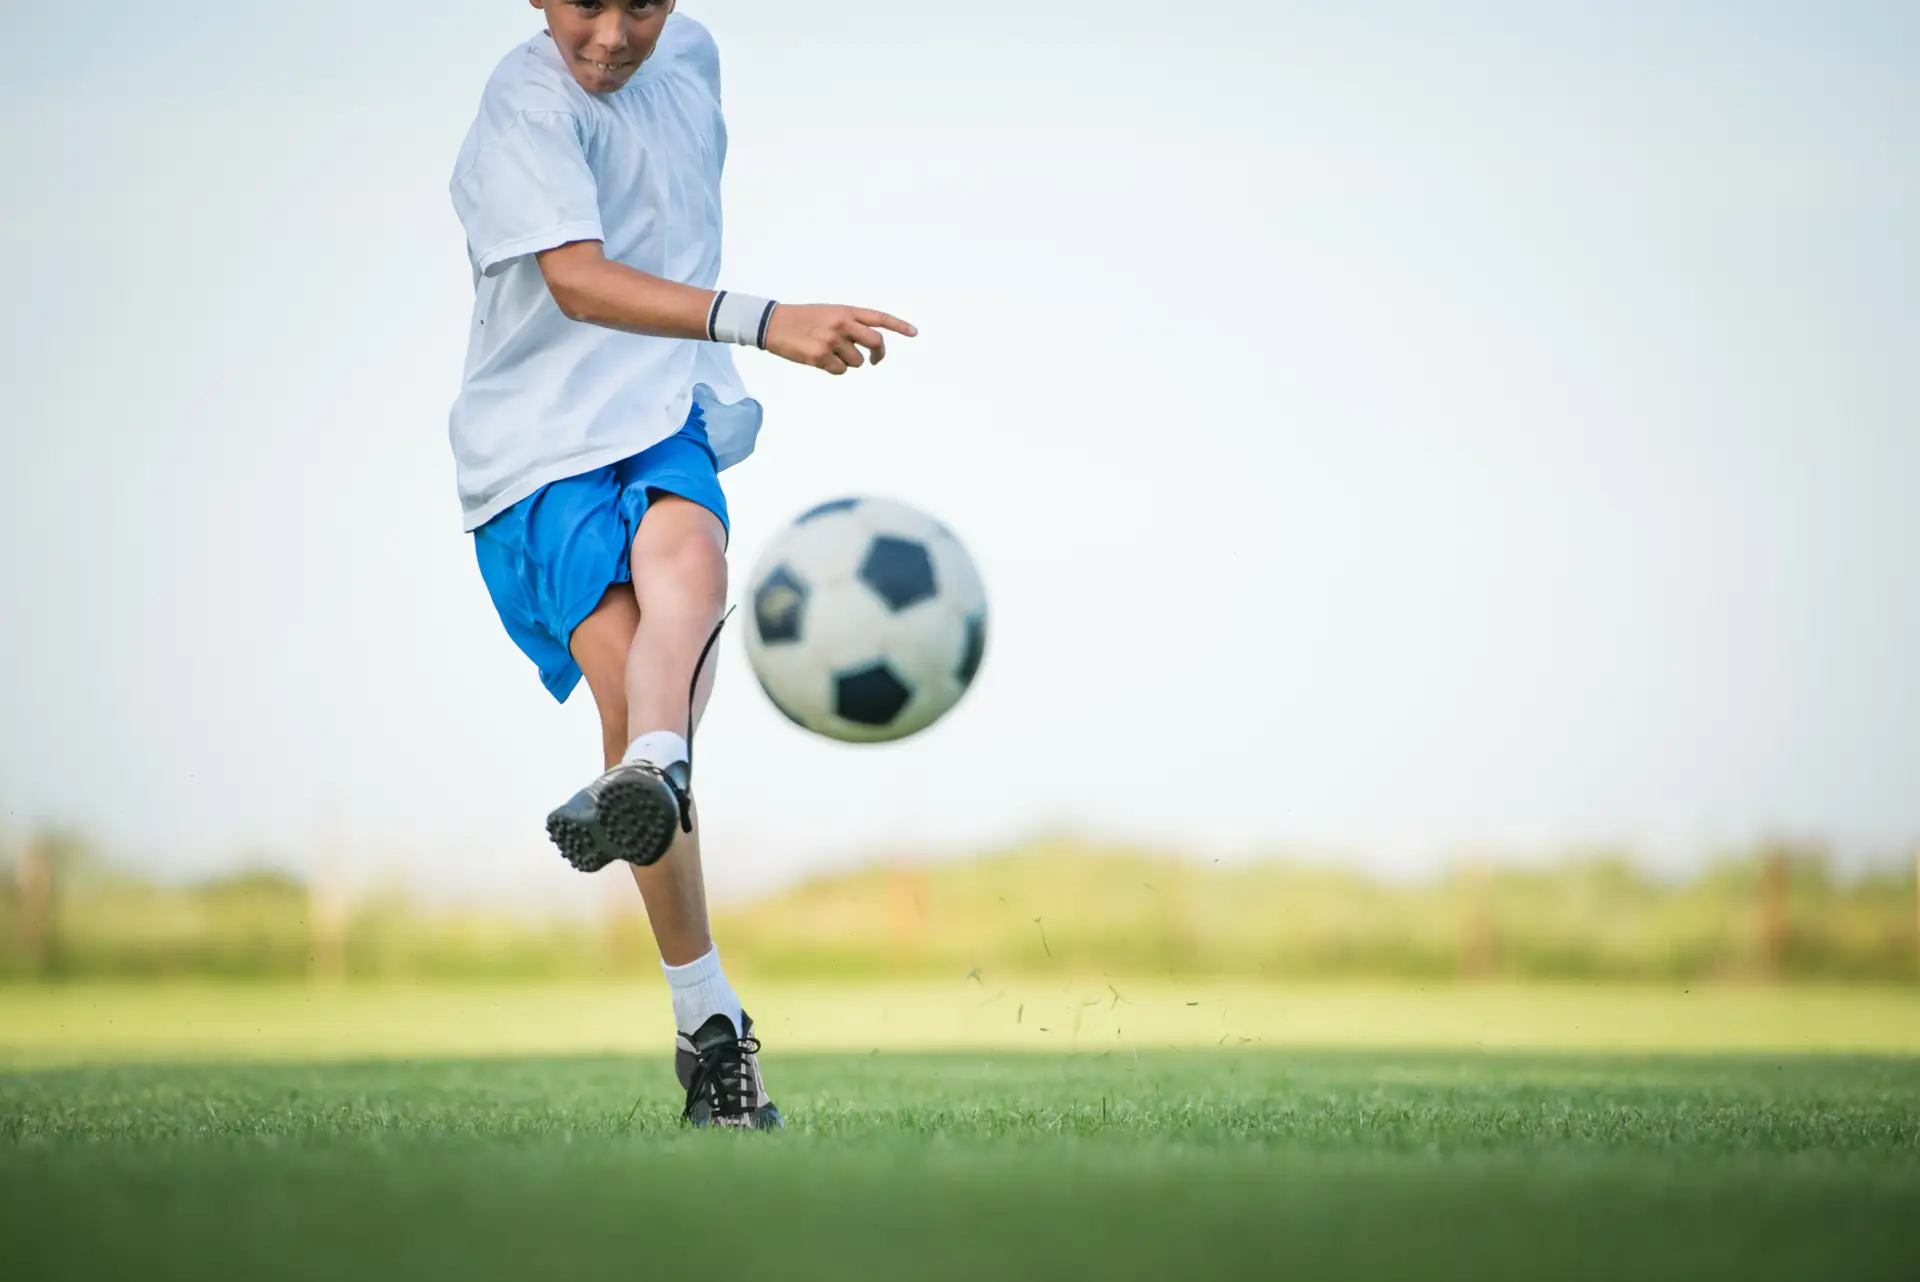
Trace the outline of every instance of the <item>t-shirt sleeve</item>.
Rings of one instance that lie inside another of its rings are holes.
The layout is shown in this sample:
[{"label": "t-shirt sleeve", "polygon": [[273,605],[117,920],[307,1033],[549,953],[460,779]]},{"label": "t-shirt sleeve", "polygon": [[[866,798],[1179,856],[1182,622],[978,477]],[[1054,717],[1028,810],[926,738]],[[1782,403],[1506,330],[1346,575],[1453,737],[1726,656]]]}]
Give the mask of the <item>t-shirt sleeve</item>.
[{"label": "t-shirt sleeve", "polygon": [[491,276],[513,260],[573,242],[604,239],[595,180],[587,162],[575,118],[563,112],[523,111],[502,131],[479,146],[452,184],[453,200],[478,271]]}]

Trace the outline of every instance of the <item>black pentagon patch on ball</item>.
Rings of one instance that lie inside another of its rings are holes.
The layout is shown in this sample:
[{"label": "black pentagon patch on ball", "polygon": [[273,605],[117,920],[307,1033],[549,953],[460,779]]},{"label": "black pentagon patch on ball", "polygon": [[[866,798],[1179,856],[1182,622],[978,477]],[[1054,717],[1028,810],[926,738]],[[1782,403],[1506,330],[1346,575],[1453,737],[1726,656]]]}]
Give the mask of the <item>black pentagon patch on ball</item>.
[{"label": "black pentagon patch on ball", "polygon": [[807,586],[785,566],[780,566],[764,579],[754,594],[755,623],[761,643],[768,645],[792,644],[800,639],[808,594]]},{"label": "black pentagon patch on ball", "polygon": [[795,525],[805,524],[831,514],[849,511],[855,508],[860,501],[856,498],[844,498],[823,503],[809,510],[796,519]]},{"label": "black pentagon patch on ball", "polygon": [[840,718],[854,724],[877,728],[888,726],[900,715],[912,698],[912,691],[898,678],[887,664],[883,663],[839,675],[834,682],[835,711]]},{"label": "black pentagon patch on ball", "polygon": [[860,570],[860,578],[896,613],[937,596],[938,587],[931,556],[923,544],[907,539],[885,535],[874,538]]},{"label": "black pentagon patch on ball", "polygon": [[986,618],[976,613],[965,621],[966,637],[962,658],[956,676],[963,689],[970,686],[977,676],[984,660],[987,638]]}]

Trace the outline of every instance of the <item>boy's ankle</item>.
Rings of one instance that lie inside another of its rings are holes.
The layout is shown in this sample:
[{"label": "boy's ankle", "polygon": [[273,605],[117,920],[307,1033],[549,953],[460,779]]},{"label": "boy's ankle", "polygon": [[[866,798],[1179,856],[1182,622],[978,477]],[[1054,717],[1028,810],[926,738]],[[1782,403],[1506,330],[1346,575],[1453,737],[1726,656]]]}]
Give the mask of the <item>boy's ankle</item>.
[{"label": "boy's ankle", "polygon": [[641,735],[630,744],[621,764],[649,764],[663,769],[689,761],[689,746],[684,736],[676,732],[662,730]]}]

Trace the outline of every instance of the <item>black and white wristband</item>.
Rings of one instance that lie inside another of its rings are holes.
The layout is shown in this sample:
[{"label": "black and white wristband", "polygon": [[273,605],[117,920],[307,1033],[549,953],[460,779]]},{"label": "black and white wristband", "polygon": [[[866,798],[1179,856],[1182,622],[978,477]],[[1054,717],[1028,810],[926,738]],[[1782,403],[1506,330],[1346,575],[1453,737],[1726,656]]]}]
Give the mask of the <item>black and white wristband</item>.
[{"label": "black and white wristband", "polygon": [[722,290],[715,295],[707,320],[707,333],[709,341],[766,349],[767,331],[778,302],[740,293]]}]

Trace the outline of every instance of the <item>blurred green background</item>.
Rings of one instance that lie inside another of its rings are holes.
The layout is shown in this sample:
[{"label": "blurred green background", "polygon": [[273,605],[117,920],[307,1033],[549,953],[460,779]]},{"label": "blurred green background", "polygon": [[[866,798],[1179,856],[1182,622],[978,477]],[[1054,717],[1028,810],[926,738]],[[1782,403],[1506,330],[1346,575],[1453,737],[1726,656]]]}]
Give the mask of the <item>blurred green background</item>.
[{"label": "blurred green background", "polygon": [[[1913,982],[1920,973],[1919,907],[1913,866],[1844,876],[1818,844],[1771,844],[1729,854],[1683,880],[1651,876],[1625,852],[1580,852],[1525,865],[1463,862],[1442,879],[1393,883],[1334,866],[1278,860],[1221,866],[1159,853],[1051,841],[969,860],[895,863],[812,880],[756,900],[719,905],[715,927],[733,970],[746,977],[789,981],[957,980],[979,972],[1002,977],[1216,977],[1246,979]],[[139,979],[578,980],[658,974],[640,898],[610,869],[599,914],[432,907],[397,893],[350,895],[279,873],[256,872],[195,884],[160,885],[96,854],[81,835],[51,829],[11,842],[0,894],[0,975],[12,981]]]}]

